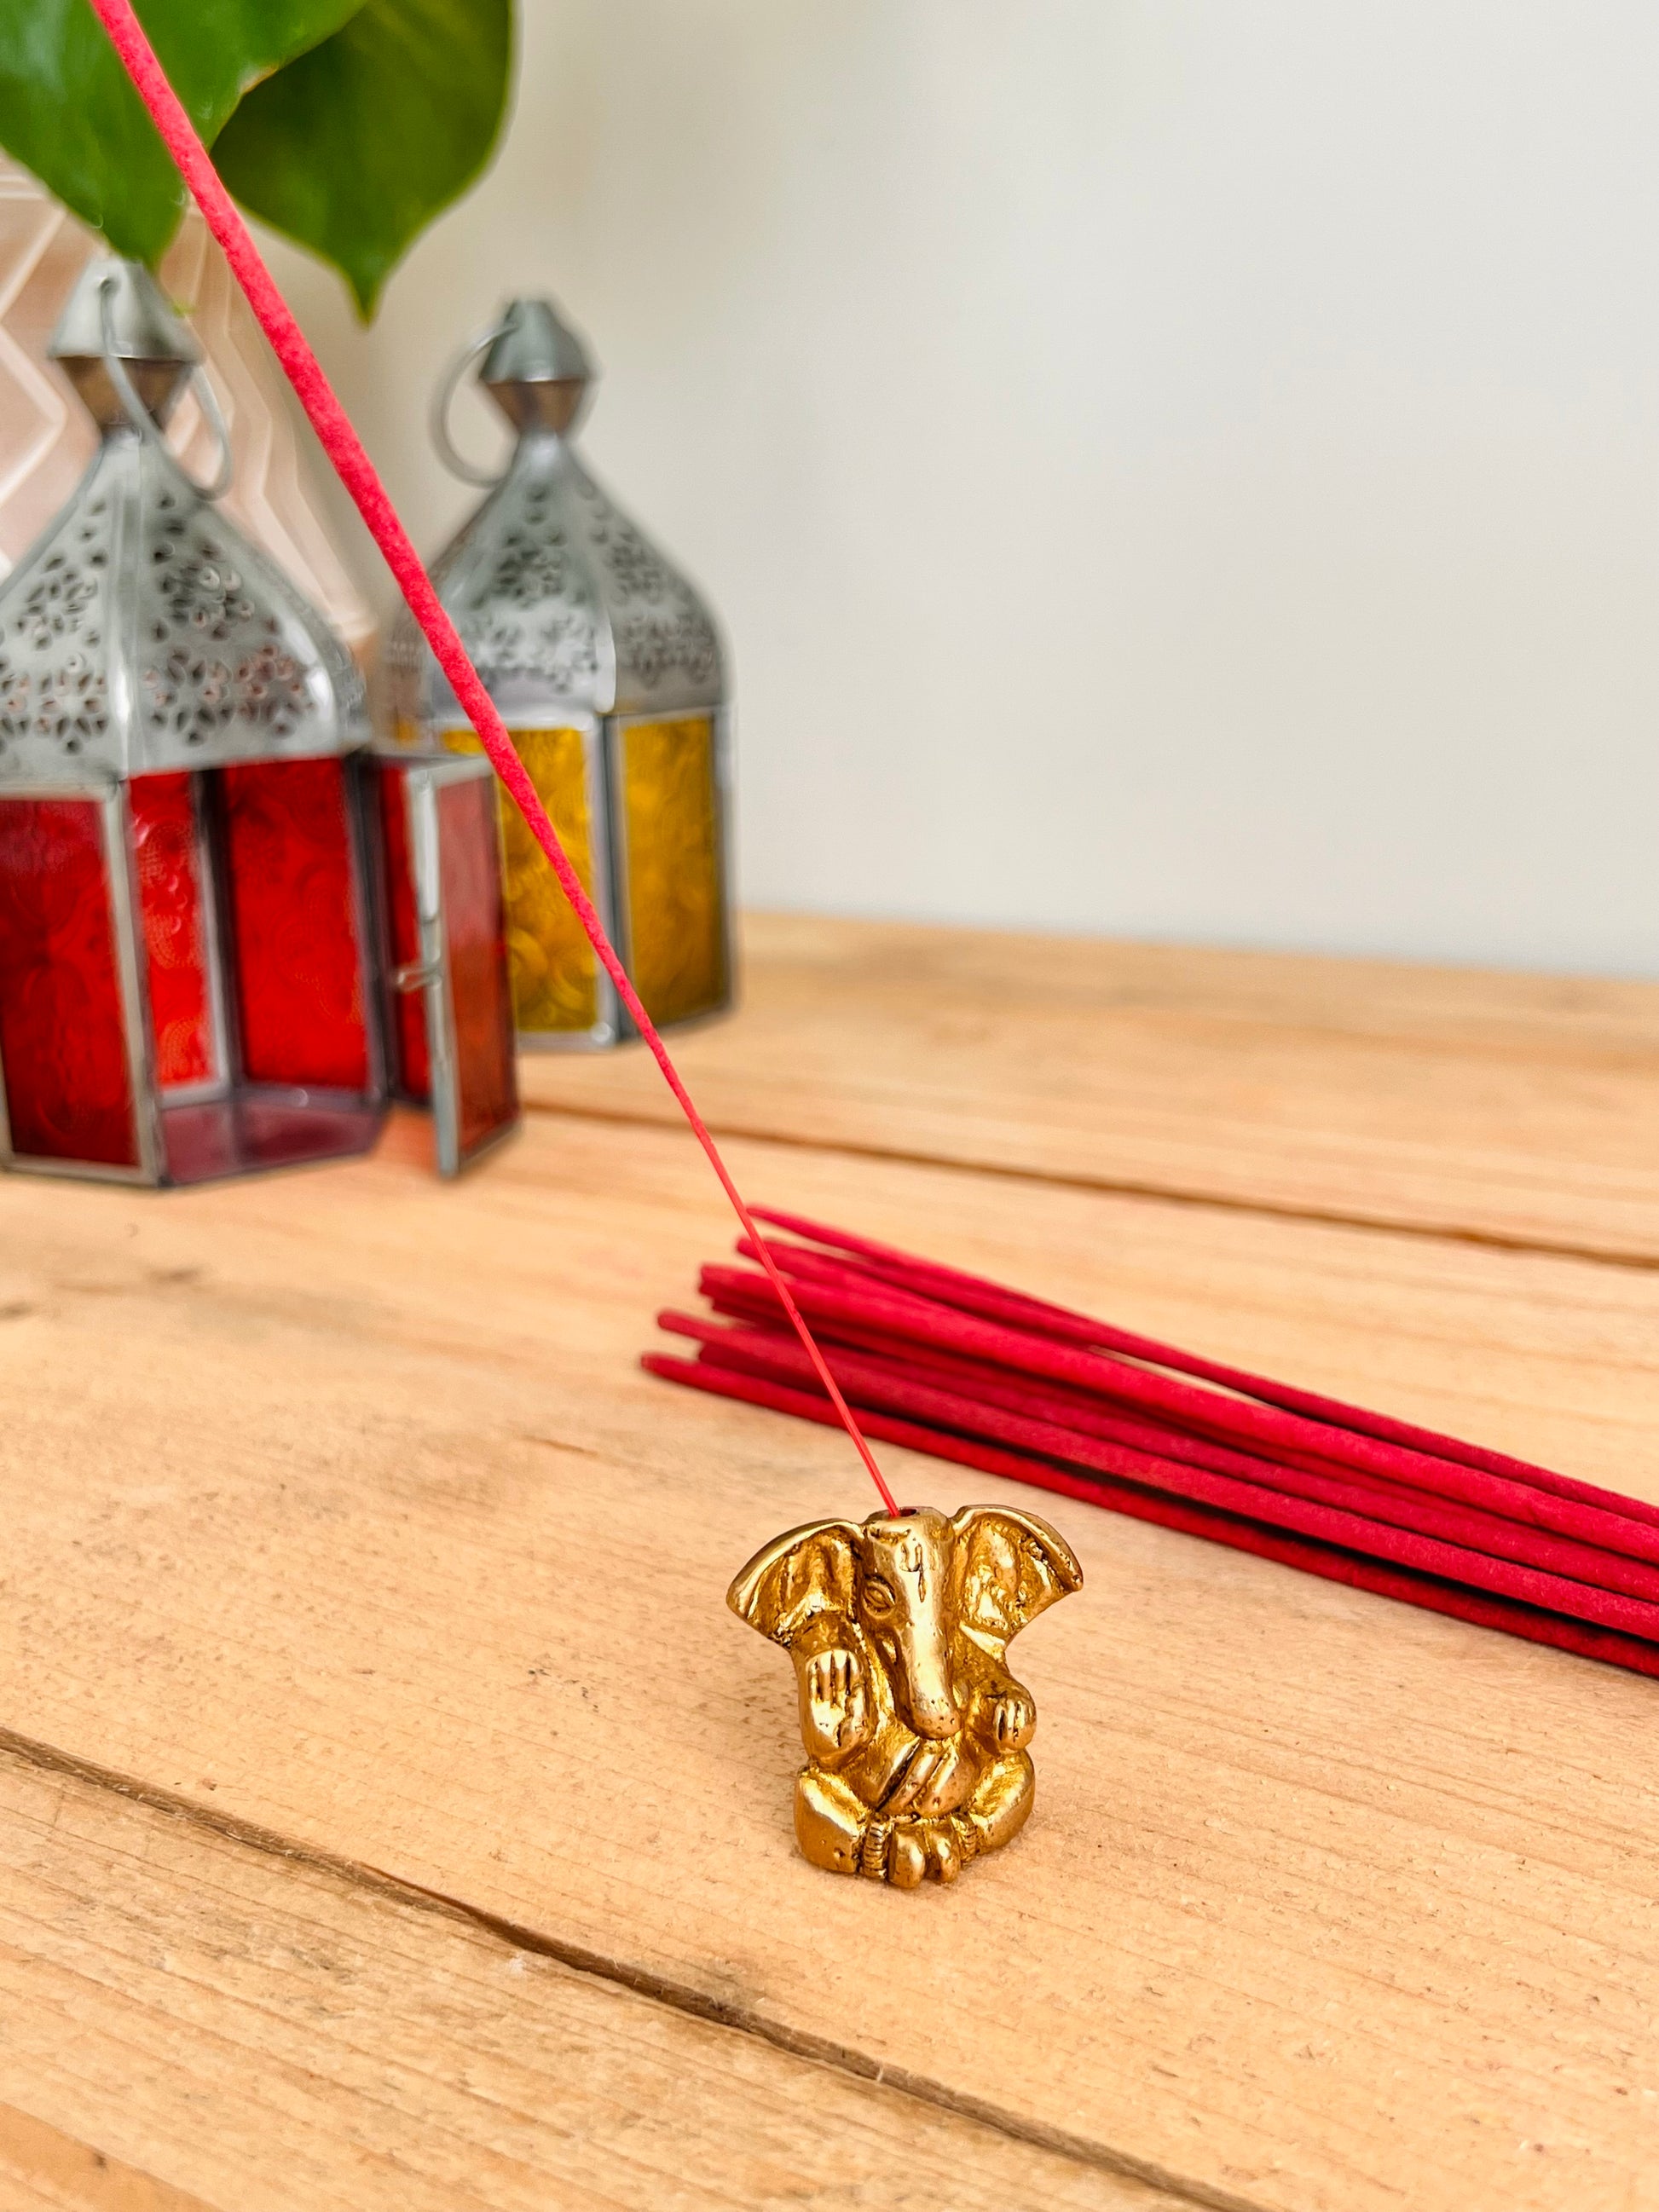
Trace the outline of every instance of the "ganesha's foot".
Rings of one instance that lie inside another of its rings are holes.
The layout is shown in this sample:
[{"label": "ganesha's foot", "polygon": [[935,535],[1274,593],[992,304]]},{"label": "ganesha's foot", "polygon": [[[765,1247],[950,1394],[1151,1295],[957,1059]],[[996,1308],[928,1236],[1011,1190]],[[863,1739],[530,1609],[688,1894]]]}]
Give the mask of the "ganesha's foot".
[{"label": "ganesha's foot", "polygon": [[851,1875],[860,1872],[860,1859],[869,1817],[867,1808],[852,1790],[836,1778],[809,1768],[799,1776],[794,1799],[794,1825],[799,1849],[810,1863],[833,1872]]},{"label": "ganesha's foot", "polygon": [[809,1768],[798,1778],[794,1806],[796,1835],[803,1854],[812,1864],[838,1874],[858,1874],[903,1888],[915,1888],[927,1878],[951,1882],[979,1848],[979,1832],[963,1814],[933,1819],[890,1819],[874,1814],[847,1784],[836,1777]]},{"label": "ganesha's foot", "polygon": [[808,1768],[799,1778],[795,1796],[795,1829],[801,1852],[812,1864],[841,1874],[859,1874],[904,1888],[915,1887],[929,1876],[944,1881],[954,1880],[965,1857],[972,1855],[973,1838],[964,1839],[962,1819],[895,1820],[872,1814],[852,1790],[836,1778]]},{"label": "ganesha's foot", "polygon": [[912,1889],[929,1879],[948,1883],[956,1880],[963,1864],[975,1853],[976,1838],[961,1816],[889,1819],[874,1814],[868,1819],[860,1853],[858,1870],[869,1878],[890,1882],[897,1888]]},{"label": "ganesha's foot", "polygon": [[1034,1767],[1029,1754],[1022,1750],[1006,1756],[985,1771],[959,1819],[973,1828],[978,1850],[997,1850],[1012,1839],[1024,1825],[1032,1808],[1035,1788]]},{"label": "ganesha's foot", "polygon": [[864,1875],[908,1890],[930,1878],[948,1884],[981,1852],[999,1848],[1015,1837],[1029,1816],[1034,1796],[1034,1771],[1029,1755],[1019,1751],[999,1761],[984,1773],[967,1805],[958,1812],[941,1817],[893,1820],[872,1814],[850,1787],[836,1777],[809,1768],[797,1780],[794,1810],[796,1834],[802,1853],[812,1863],[834,1873]]}]

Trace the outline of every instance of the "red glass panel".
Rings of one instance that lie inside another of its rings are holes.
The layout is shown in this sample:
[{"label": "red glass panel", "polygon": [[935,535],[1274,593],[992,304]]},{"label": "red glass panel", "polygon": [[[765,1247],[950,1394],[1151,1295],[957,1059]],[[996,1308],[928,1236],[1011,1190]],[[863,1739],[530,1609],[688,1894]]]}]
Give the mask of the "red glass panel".
[{"label": "red glass panel", "polygon": [[0,800],[0,1046],[14,1150],[21,1155],[136,1167],[138,1153],[100,804],[94,799],[51,800]]},{"label": "red glass panel", "polygon": [[[407,775],[401,764],[376,763],[384,850],[389,947],[392,970],[419,963],[420,951],[416,891],[410,848]],[[429,1056],[424,992],[400,992],[392,990],[392,1042],[398,1065],[396,1089],[408,1097],[425,1102],[430,1092]]]},{"label": "red glass panel", "polygon": [[188,1184],[245,1172],[360,1153],[371,1148],[383,1122],[380,1110],[373,1105],[297,1106],[266,1093],[168,1106],[161,1117],[168,1179],[177,1184]]},{"label": "red glass panel", "polygon": [[518,1116],[514,1029],[504,921],[494,778],[479,777],[441,787],[438,793],[442,908],[456,1042],[459,1145],[463,1155]]},{"label": "red glass panel", "polygon": [[202,887],[202,858],[192,775],[181,772],[136,778],[130,787],[131,832],[143,933],[158,1084],[162,1090],[206,1081],[216,1073]]},{"label": "red glass panel", "polygon": [[249,1080],[362,1091],[368,1087],[370,1063],[345,762],[330,759],[239,764],[223,769],[226,866],[245,1073]]}]

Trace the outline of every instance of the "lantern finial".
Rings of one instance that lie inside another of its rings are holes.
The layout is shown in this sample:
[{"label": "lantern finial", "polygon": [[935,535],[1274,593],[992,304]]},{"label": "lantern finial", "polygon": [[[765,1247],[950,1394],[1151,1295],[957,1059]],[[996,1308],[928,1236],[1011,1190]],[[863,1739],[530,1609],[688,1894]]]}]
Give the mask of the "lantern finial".
[{"label": "lantern finial", "polygon": [[522,297],[509,303],[479,372],[479,381],[514,427],[521,431],[539,427],[562,434],[574,426],[597,371],[584,343],[547,298]]},{"label": "lantern finial", "polygon": [[200,351],[182,320],[170,308],[149,270],[136,261],[101,256],[88,263],[71,292],[51,342],[50,355],[58,361],[101,429],[125,424],[128,412],[106,365],[106,350],[123,363],[142,402],[159,426],[164,427],[191,374],[199,363]]}]

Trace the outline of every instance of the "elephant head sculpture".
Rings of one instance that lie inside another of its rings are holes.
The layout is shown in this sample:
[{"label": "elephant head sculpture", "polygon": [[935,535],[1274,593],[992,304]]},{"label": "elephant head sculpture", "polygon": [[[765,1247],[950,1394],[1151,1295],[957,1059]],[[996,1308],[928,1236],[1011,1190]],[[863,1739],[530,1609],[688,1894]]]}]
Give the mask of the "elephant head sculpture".
[{"label": "elephant head sculpture", "polygon": [[760,1552],[732,1582],[727,1601],[740,1617],[790,1652],[796,1666],[802,1739],[809,1759],[795,1788],[795,1832],[803,1854],[817,1866],[914,1887],[927,1876],[950,1882],[973,1857],[1007,1843],[1023,1826],[1033,1803],[1035,1700],[1006,1668],[1006,1645],[1036,1613],[1082,1584],[1081,1567],[1063,1538],[1038,1517],[1001,1506],[966,1508],[950,1517],[932,1509],[814,1522],[786,1533]]}]

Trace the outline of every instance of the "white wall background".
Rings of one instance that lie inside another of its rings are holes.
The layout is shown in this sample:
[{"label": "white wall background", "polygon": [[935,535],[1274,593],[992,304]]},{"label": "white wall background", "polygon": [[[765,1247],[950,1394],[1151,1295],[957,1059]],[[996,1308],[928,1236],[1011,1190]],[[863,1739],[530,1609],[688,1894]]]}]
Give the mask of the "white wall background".
[{"label": "white wall background", "polygon": [[1649,0],[529,0],[517,118],[492,175],[415,251],[366,335],[329,277],[288,253],[280,268],[422,543],[434,546],[471,499],[428,456],[423,410],[441,360],[513,290],[550,289],[591,337],[607,372],[584,442],[592,464],[709,591],[731,634],[740,703],[741,878],[750,902],[854,913],[1659,975],[1659,15]]}]

